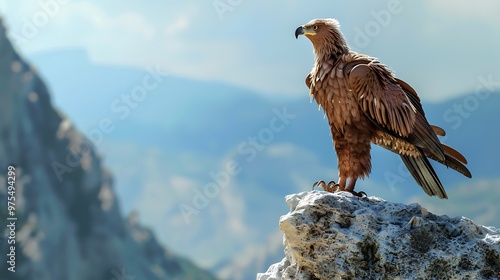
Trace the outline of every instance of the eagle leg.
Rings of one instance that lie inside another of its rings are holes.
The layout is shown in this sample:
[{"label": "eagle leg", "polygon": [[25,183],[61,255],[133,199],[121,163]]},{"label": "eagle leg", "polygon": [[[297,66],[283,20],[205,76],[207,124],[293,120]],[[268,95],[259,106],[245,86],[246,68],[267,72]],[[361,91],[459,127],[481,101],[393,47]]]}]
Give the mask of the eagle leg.
[{"label": "eagle leg", "polygon": [[363,191],[358,192],[354,191],[354,189],[357,179],[355,178],[350,178],[349,184],[348,185],[344,190],[344,191],[352,193],[355,196],[360,197],[367,196],[367,194]]},{"label": "eagle leg", "polygon": [[346,187],[346,183],[347,179],[345,176],[340,176],[339,179],[338,186],[339,184],[338,191],[344,191]]},{"label": "eagle leg", "polygon": [[324,180],[321,180],[314,183],[312,189],[313,189],[317,186],[321,186],[325,191],[330,192],[335,192],[339,190],[340,185],[335,183],[334,181],[330,181],[327,185]]}]

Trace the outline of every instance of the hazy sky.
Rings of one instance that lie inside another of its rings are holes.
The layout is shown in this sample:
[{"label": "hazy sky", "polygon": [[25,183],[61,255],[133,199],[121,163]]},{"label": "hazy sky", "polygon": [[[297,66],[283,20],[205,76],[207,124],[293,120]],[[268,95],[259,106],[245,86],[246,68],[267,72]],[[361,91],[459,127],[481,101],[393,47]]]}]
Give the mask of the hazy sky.
[{"label": "hazy sky", "polygon": [[352,49],[377,57],[392,68],[399,77],[411,83],[425,100],[434,101],[471,92],[480,85],[479,76],[500,82],[500,55],[500,19],[497,14],[500,9],[500,2],[493,0],[477,2],[463,0],[419,1],[404,0],[370,1],[320,1],[308,2],[292,0],[282,1],[255,1],[233,0],[187,1],[151,0],[142,2],[127,0],[88,1],[76,0],[32,0],[14,1],[0,0],[0,12],[17,48],[25,55],[65,48],[78,48],[86,50],[94,62],[99,63],[139,66],[158,65],[173,74],[200,79],[214,79],[254,89],[269,95],[291,95],[306,94],[304,78],[313,65],[312,46],[306,38],[295,39],[293,35],[296,27],[314,18],[331,17],[339,19],[342,29]]},{"label": "hazy sky", "polygon": [[[129,0],[24,0],[20,1],[0,0],[0,14],[14,44],[24,57],[45,52],[71,48],[83,49],[95,63],[141,67],[158,67],[173,74],[198,79],[218,80],[256,90],[270,97],[308,95],[304,80],[313,63],[312,44],[304,37],[295,40],[294,33],[296,28],[314,18],[334,17],[340,21],[342,31],[353,50],[377,57],[413,86],[425,101],[435,101],[470,93],[485,82],[492,82],[497,89],[500,84],[500,16],[500,1],[494,0],[473,1],[459,0],[420,1],[400,0],[367,1],[363,0],[320,0],[307,2],[294,0],[257,1],[231,0],[180,1],[164,0],[133,1]],[[165,198],[173,199],[170,189],[164,187],[164,169],[154,150],[142,165],[149,171],[143,193],[137,202],[147,224],[153,224],[158,232],[167,232],[172,225],[165,223],[165,213],[173,204],[165,203]],[[210,214],[228,208],[228,226],[219,227],[213,237],[202,240],[197,253],[210,246],[232,242],[237,244],[244,234],[255,234],[245,230],[251,226],[240,227],[246,210],[242,194],[227,191],[220,194],[220,203],[210,207]],[[114,145],[114,151],[107,147],[106,153],[127,165],[131,150],[139,156],[144,150]],[[168,185],[181,187],[186,197],[191,195],[189,191],[200,182],[172,173]],[[305,157],[294,150],[292,163],[302,164]],[[228,229],[238,228],[230,239],[222,233]],[[173,240],[182,245],[191,240],[183,234],[183,241]],[[198,228],[190,228],[190,234],[199,234]],[[281,237],[278,233],[277,244],[281,245]],[[253,249],[256,244],[249,244],[247,250]],[[179,164],[169,158],[166,162]],[[214,263],[200,263],[207,266]]]}]

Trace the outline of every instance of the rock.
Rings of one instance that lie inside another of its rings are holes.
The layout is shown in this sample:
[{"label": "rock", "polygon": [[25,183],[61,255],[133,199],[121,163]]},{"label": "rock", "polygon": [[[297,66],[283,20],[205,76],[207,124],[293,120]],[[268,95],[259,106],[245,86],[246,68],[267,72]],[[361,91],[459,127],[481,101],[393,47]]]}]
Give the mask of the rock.
[{"label": "rock", "polygon": [[285,257],[280,263],[274,264],[264,273],[258,274],[257,280],[286,279],[500,279],[500,230],[493,228],[474,224],[470,219],[463,217],[455,218],[434,215],[417,204],[406,205],[388,202],[376,197],[357,198],[348,193],[329,193],[317,191],[312,191],[287,196],[286,200],[291,209],[289,213],[280,218],[280,228],[284,235]]}]

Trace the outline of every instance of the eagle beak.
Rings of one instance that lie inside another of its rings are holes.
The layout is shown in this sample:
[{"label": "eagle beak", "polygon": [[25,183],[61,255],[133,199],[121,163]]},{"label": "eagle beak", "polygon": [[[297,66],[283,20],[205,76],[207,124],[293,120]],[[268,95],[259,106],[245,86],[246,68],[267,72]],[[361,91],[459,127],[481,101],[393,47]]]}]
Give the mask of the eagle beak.
[{"label": "eagle beak", "polygon": [[302,26],[299,26],[295,31],[295,36],[297,40],[298,38],[299,35],[304,35],[304,30]]},{"label": "eagle beak", "polygon": [[305,26],[307,27],[301,26],[297,28],[295,32],[295,36],[297,39],[299,35],[303,35],[309,38],[310,40],[311,36],[312,36],[316,35],[316,31],[311,28],[311,26]]}]

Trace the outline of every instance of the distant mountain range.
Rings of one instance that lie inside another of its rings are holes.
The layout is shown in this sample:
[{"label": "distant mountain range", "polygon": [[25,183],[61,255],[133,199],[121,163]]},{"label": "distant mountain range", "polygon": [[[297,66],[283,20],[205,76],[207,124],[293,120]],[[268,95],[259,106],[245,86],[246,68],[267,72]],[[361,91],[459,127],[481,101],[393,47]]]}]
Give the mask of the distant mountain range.
[{"label": "distant mountain range", "polygon": [[198,267],[191,261],[164,248],[150,229],[141,225],[137,214],[132,213],[125,219],[119,205],[114,188],[113,177],[103,165],[92,144],[72,125],[70,120],[53,108],[49,92],[37,72],[15,52],[5,34],[5,29],[0,25],[0,212],[2,228],[0,232],[0,279],[36,279],[59,280],[76,279],[116,280],[135,279],[216,279],[212,274]]},{"label": "distant mountain range", "polygon": [[[92,64],[84,53],[76,50],[66,50],[29,56],[30,61],[38,68],[54,93],[56,103],[95,144],[115,176],[118,196],[126,213],[137,210],[145,224],[153,227],[162,242],[222,276],[232,279],[254,279],[255,273],[282,259],[280,239],[277,224],[279,216],[287,212],[283,197],[287,194],[310,189],[314,181],[337,179],[336,160],[327,123],[314,101],[310,104],[305,85],[303,99],[278,99],[234,86],[216,82],[191,80],[166,74],[154,65],[141,69]],[[454,207],[464,203],[480,203],[467,200],[476,187],[482,185],[481,193],[498,194],[494,185],[500,177],[498,141],[500,126],[494,122],[499,119],[500,93],[485,86],[480,95],[470,94],[437,104],[423,103],[430,123],[443,127],[448,133],[445,142],[465,154],[474,179],[470,180],[455,172],[434,164],[450,198],[447,202],[433,198],[428,200],[407,172],[398,156],[376,147],[372,150],[373,168],[371,178],[359,182],[357,188],[375,196],[397,202],[422,202],[424,207],[440,207],[442,214],[465,215],[491,225],[500,225],[500,217],[483,215],[468,207]],[[500,210],[493,200],[487,207]],[[410,82],[409,77],[400,77]]]}]

